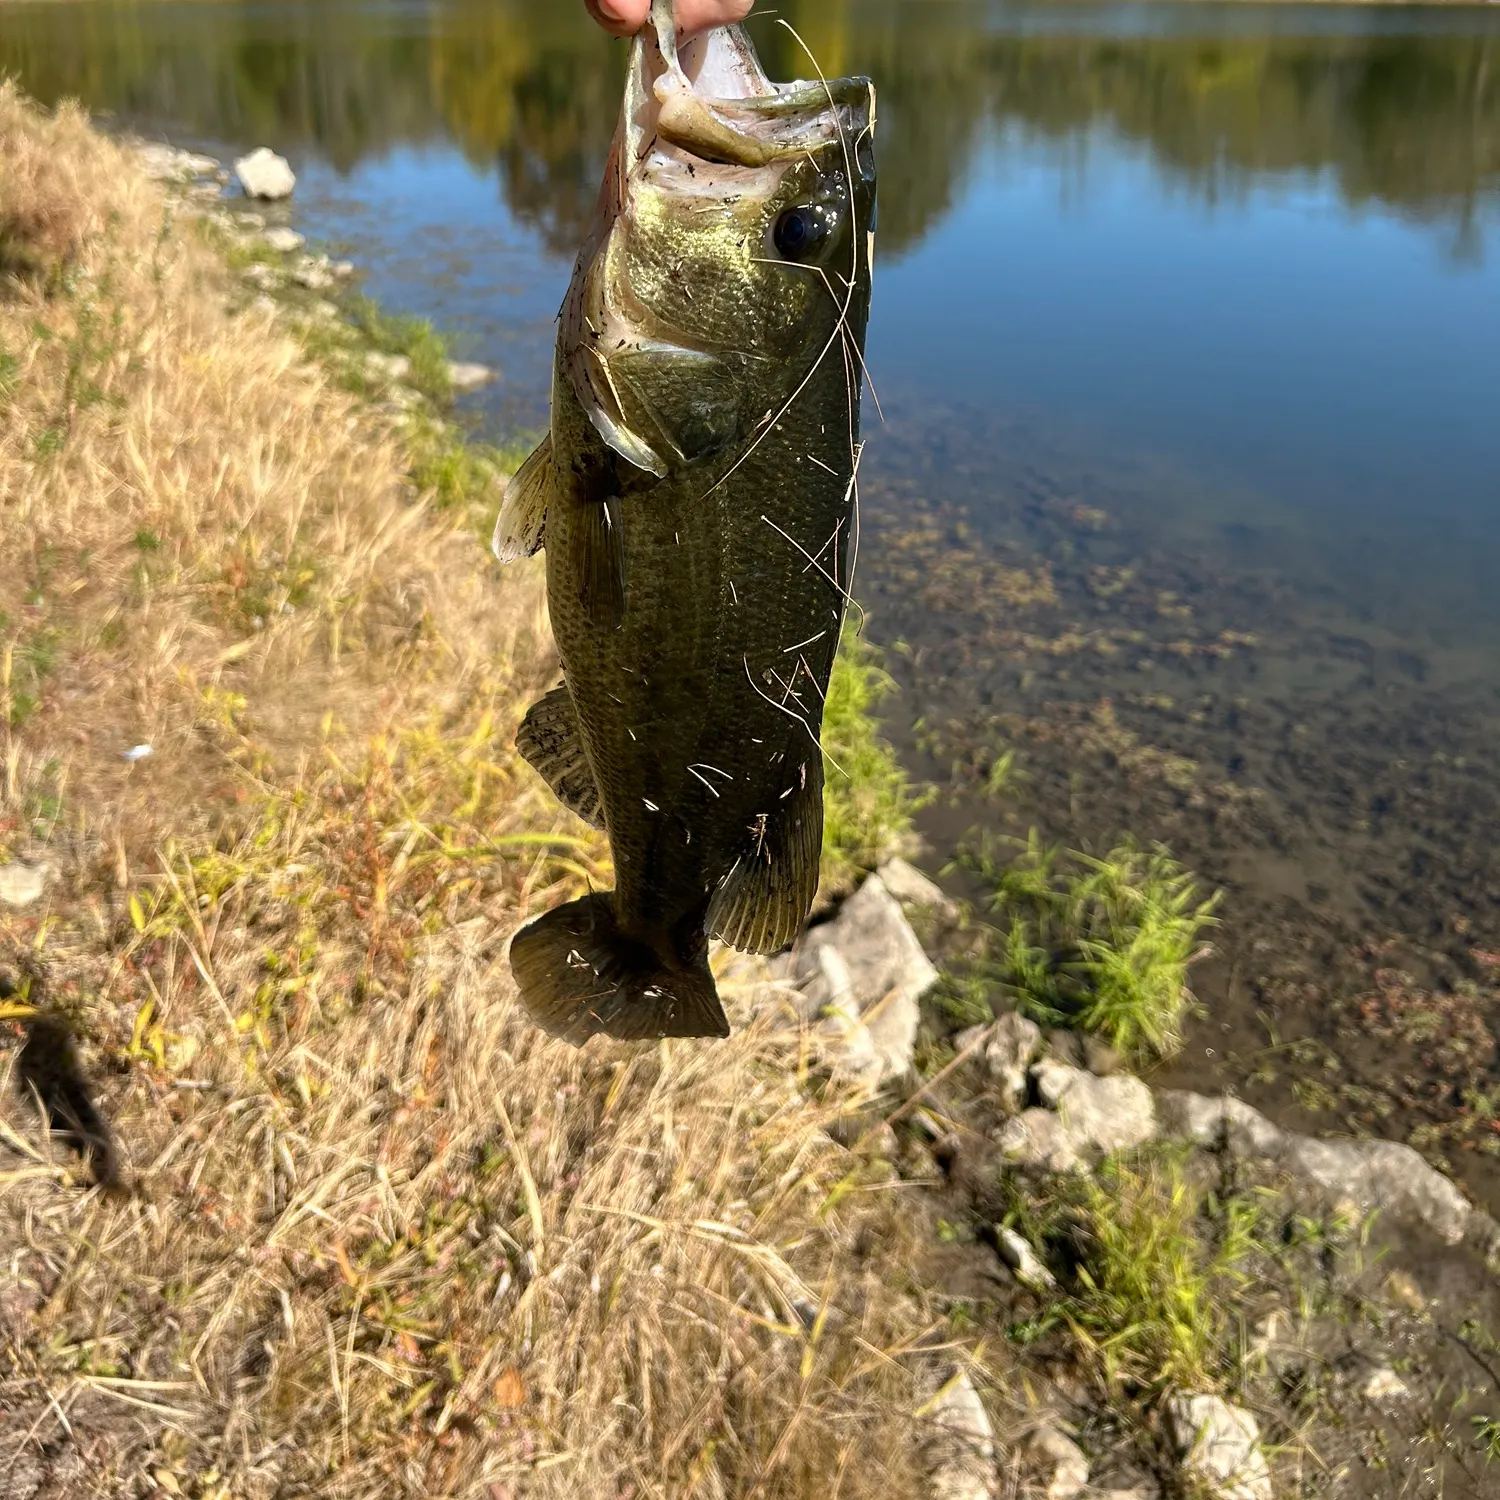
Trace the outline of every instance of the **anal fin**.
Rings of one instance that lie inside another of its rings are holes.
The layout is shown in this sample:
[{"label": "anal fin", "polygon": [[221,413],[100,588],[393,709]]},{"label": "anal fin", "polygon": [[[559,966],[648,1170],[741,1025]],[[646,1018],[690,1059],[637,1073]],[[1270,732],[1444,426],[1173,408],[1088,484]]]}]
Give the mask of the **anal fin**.
[{"label": "anal fin", "polygon": [[602,801],[585,753],[575,707],[566,681],[555,688],[531,707],[517,732],[517,750],[547,782],[561,802],[590,825],[603,830],[605,824]]},{"label": "anal fin", "polygon": [[793,786],[757,816],[747,830],[746,847],[713,896],[706,921],[709,933],[732,947],[752,953],[774,953],[796,940],[817,893],[823,829],[823,775],[821,759],[813,753],[802,764],[792,764]]}]

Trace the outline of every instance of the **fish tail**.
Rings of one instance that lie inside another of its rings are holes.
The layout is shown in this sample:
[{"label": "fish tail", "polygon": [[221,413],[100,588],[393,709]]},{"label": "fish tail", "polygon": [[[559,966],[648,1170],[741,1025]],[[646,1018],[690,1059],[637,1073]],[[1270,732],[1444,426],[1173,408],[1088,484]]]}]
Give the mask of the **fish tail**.
[{"label": "fish tail", "polygon": [[600,1033],[621,1040],[642,1040],[666,1037],[727,1037],[730,1030],[703,950],[665,960],[652,946],[626,934],[618,925],[611,895],[596,893],[552,910],[520,931],[511,942],[511,965],[525,1010],[544,1031],[578,1046]]}]

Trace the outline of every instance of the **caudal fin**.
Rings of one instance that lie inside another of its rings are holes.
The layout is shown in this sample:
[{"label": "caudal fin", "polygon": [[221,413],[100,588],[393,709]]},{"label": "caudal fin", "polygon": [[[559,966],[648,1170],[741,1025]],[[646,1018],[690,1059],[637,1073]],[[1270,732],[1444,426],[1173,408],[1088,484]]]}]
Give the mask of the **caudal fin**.
[{"label": "caudal fin", "polygon": [[651,947],[627,936],[617,925],[609,894],[594,894],[553,910],[521,930],[511,942],[511,965],[526,1012],[548,1033],[578,1046],[600,1033],[623,1041],[671,1037],[728,1037],[729,1029],[705,955],[680,967],[666,965]]}]

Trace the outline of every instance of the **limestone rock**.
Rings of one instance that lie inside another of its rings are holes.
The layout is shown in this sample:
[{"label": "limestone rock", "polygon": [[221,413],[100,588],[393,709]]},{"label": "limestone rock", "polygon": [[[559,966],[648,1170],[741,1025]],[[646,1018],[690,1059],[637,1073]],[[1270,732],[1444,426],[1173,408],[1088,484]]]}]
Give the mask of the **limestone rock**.
[{"label": "limestone rock", "polygon": [[960,913],[957,903],[947,896],[935,882],[904,859],[895,857],[880,866],[876,873],[886,888],[904,908],[928,912],[941,921],[950,924],[957,921]]},{"label": "limestone rock", "polygon": [[215,159],[176,148],[166,143],[150,142],[136,146],[136,154],[147,176],[158,181],[182,181],[213,173],[220,165]]},{"label": "limestone rock", "polygon": [[1070,1133],[1058,1115],[1046,1109],[1032,1108],[1006,1121],[997,1139],[1001,1154],[1020,1165],[1052,1173],[1063,1173],[1077,1169],[1083,1164]]},{"label": "limestone rock", "polygon": [[1371,1369],[1360,1385],[1360,1394],[1371,1403],[1393,1402],[1408,1398],[1411,1393],[1405,1382],[1389,1366],[1382,1366]]},{"label": "limestone rock", "polygon": [[1034,1022],[1016,1012],[1010,1012],[998,1018],[990,1039],[983,1051],[984,1063],[997,1091],[1008,1108],[1016,1111],[1024,1105],[1028,1091],[1028,1070],[1040,1050],[1042,1041],[1040,1029]]},{"label": "limestone rock", "polygon": [[994,1493],[995,1449],[992,1425],[982,1403],[966,1371],[944,1389],[927,1416],[933,1431],[926,1444],[929,1500],[990,1500]]},{"label": "limestone rock", "polygon": [[448,380],[454,391],[465,391],[475,389],[491,381],[494,377],[493,371],[481,363],[450,362],[448,366]]},{"label": "limestone rock", "polygon": [[37,901],[44,892],[49,872],[47,865],[13,862],[0,866],[0,902],[13,907],[25,907]]},{"label": "limestone rock", "polygon": [[1043,1103],[1057,1110],[1076,1149],[1106,1154],[1138,1145],[1156,1135],[1155,1103],[1149,1087],[1135,1077],[1097,1078],[1083,1070],[1044,1060],[1031,1071]]},{"label": "limestone rock", "polygon": [[278,253],[289,254],[302,249],[306,243],[306,237],[295,230],[285,226],[276,226],[265,231],[262,239],[268,248]]},{"label": "limestone rock", "polygon": [[372,379],[384,381],[402,381],[409,377],[412,365],[409,357],[372,351],[366,354],[364,362],[366,372]]},{"label": "limestone rock", "polygon": [[[879,1081],[897,1077],[909,1071],[919,1019],[918,1001],[937,979],[937,971],[927,958],[893,895],[873,875],[842,907],[837,917],[807,933],[793,959],[793,972],[803,987],[804,1013],[810,1016],[832,1009],[849,1018],[858,1017],[868,1031],[880,1064]],[[821,956],[826,948],[835,949],[843,966],[829,965]]]},{"label": "limestone rock", "polygon": [[1261,1448],[1258,1423],[1253,1415],[1212,1395],[1187,1395],[1172,1396],[1166,1405],[1169,1431],[1185,1471],[1218,1500],[1274,1500],[1269,1467]]},{"label": "limestone rock", "polygon": [[235,173],[246,196],[253,199],[278,200],[290,197],[295,187],[296,177],[287,161],[265,147],[260,147],[234,162]]},{"label": "limestone rock", "polygon": [[284,278],[281,272],[268,264],[256,263],[247,267],[243,273],[243,279],[262,293],[268,293],[280,290],[284,285]]},{"label": "limestone rock", "polygon": [[1348,1200],[1364,1211],[1379,1209],[1427,1223],[1447,1244],[1462,1242],[1472,1209],[1467,1199],[1452,1182],[1427,1164],[1414,1149],[1394,1142],[1370,1140],[1337,1142],[1290,1136],[1281,1158],[1292,1172],[1315,1183],[1333,1196]]},{"label": "limestone rock", "polygon": [[1087,1458],[1075,1442],[1054,1426],[1044,1423],[1027,1434],[1022,1445],[1027,1462],[1046,1477],[1041,1494],[1044,1500],[1076,1500],[1088,1484],[1090,1468]]},{"label": "limestone rock", "polygon": [[292,269],[293,279],[304,288],[317,292],[326,291],[334,285],[337,279],[327,256],[303,256]]},{"label": "limestone rock", "polygon": [[1030,1243],[1020,1234],[1007,1226],[998,1226],[996,1230],[997,1242],[1001,1256],[1024,1286],[1039,1293],[1054,1290],[1057,1283]]}]

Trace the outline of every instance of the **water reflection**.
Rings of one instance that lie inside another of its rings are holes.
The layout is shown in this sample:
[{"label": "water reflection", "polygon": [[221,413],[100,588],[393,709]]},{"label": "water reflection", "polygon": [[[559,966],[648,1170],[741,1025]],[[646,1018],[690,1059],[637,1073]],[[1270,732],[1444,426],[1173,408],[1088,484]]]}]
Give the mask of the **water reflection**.
[{"label": "water reflection", "polygon": [[[766,17],[757,22],[762,49],[778,77],[809,72],[799,36],[828,72],[865,71],[880,79],[882,120],[882,251],[897,255],[915,245],[952,206],[986,136],[1007,125],[1044,138],[1077,137],[1098,126],[1149,148],[1159,169],[1207,200],[1234,193],[1268,172],[1326,174],[1349,206],[1372,202],[1443,225],[1460,254],[1477,254],[1481,195],[1500,184],[1500,18],[1469,14],[1462,26],[1414,15],[1398,34],[1386,20],[1351,19],[1336,35],[1312,26],[1287,31],[1287,11],[1262,29],[1169,8],[1143,12],[1149,35],[1086,34],[1052,14],[987,3],[936,4],[919,0],[784,0],[775,9],[797,34]],[[119,3],[7,5],[0,31],[0,72],[16,73],[43,100],[78,95],[96,109],[225,140],[264,140],[291,151],[315,150],[344,171],[398,144],[451,139],[477,164],[497,163],[511,209],[559,253],[570,250],[591,207],[617,103],[624,48],[606,41],[570,1],[542,6],[522,0],[433,0],[429,3]]]}]

